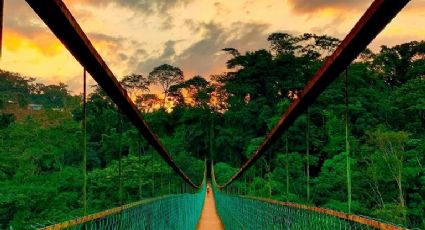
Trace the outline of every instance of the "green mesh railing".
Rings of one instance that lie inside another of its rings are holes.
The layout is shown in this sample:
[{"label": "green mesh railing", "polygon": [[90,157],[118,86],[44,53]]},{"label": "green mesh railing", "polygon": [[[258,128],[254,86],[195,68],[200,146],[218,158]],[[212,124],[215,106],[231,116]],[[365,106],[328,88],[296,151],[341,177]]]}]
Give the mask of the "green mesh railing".
[{"label": "green mesh railing", "polygon": [[261,198],[229,194],[221,191],[215,180],[214,169],[212,165],[212,185],[217,211],[223,224],[227,230],[240,229],[298,229],[302,230],[307,229],[312,230],[351,229],[349,230],[364,229],[377,229],[400,230],[405,228],[385,223],[364,217],[327,209],[287,202],[283,202]]},{"label": "green mesh railing", "polygon": [[[240,229],[309,229],[315,230],[334,229],[402,229],[402,228],[362,217],[340,213],[335,211],[319,208],[311,208],[316,211],[306,209],[308,206],[299,205],[287,203],[263,200],[259,198],[247,197],[235,195],[231,195],[221,192],[213,185],[214,194],[217,210],[222,222],[227,230]],[[342,218],[321,212],[321,210],[327,212],[341,215],[345,218]]]},{"label": "green mesh railing", "polygon": [[116,208],[72,220],[62,223],[42,228],[46,230],[55,229],[82,229],[86,230],[93,229],[123,229],[127,230],[152,229],[178,229],[176,230],[194,229],[197,224],[200,217],[205,197],[206,183],[204,182],[201,189],[196,193],[192,194],[188,193],[183,194],[171,195],[146,200]]},{"label": "green mesh railing", "polygon": [[97,229],[108,230],[141,230],[145,229],[149,230],[164,229],[173,229],[178,230],[195,229],[201,215],[201,212],[204,204],[206,191],[206,163],[205,163],[203,180],[197,192],[193,193],[174,194],[148,199],[107,210],[78,218],[61,223],[41,228],[39,230],[49,230],[70,229],[93,230]]}]

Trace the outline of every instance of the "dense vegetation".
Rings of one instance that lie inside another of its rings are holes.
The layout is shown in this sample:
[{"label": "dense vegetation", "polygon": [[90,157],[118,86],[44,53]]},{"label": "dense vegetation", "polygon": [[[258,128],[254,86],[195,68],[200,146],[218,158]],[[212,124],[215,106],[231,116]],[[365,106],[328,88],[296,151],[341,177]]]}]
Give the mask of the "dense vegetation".
[{"label": "dense vegetation", "polygon": [[[224,183],[255,150],[308,80],[339,43],[337,39],[309,34],[298,36],[280,33],[269,35],[270,50],[258,50],[242,54],[234,48],[223,49],[229,54],[228,72],[212,77],[210,82],[198,75],[185,81],[179,68],[168,65],[157,66],[147,77],[135,74],[123,77],[122,84],[144,113],[147,101],[157,100],[156,95],[148,94],[149,86],[157,84],[174,103],[173,111],[166,112],[167,97],[160,101],[163,108],[144,114],[146,120],[178,163],[197,184],[201,181],[204,157],[214,159],[218,183]],[[353,206],[351,212],[413,227],[425,228],[425,42],[421,41],[383,48],[376,54],[366,50],[349,68],[349,132]],[[0,71],[0,230],[12,226],[17,229],[69,219],[82,214],[82,171],[83,135],[81,123],[83,116],[80,96],[71,96],[64,84],[47,86],[37,83],[33,79],[13,73]],[[309,109],[309,120],[304,116],[300,117],[276,145],[236,184],[243,193],[280,200],[296,202],[347,211],[345,128],[344,78],[340,76]],[[88,178],[88,205],[90,213],[145,198],[184,190],[181,180],[173,175],[168,168],[99,88],[94,87],[87,102]],[[30,103],[43,104],[42,111],[30,111],[25,107]],[[119,190],[119,165],[122,166],[122,191]],[[307,189],[307,165],[311,179]],[[307,150],[306,130],[309,130]],[[289,189],[286,183],[288,171]]]}]

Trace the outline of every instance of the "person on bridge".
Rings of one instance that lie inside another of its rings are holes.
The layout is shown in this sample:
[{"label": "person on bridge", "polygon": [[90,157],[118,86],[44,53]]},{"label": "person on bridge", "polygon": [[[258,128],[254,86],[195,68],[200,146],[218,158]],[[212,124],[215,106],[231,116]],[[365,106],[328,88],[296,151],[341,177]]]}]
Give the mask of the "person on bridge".
[{"label": "person on bridge", "polygon": [[210,185],[208,182],[207,186],[207,190],[206,188],[207,192],[208,197],[209,196],[211,188],[210,189]]}]

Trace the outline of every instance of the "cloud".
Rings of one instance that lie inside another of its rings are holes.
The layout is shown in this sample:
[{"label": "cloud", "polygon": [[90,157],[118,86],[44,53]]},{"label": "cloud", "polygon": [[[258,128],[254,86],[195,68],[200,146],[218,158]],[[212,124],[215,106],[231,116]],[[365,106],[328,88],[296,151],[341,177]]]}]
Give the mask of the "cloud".
[{"label": "cloud", "polygon": [[32,10],[24,1],[10,0],[6,0],[4,4],[4,27],[17,32],[28,37],[30,37],[37,33],[44,32],[48,32],[47,28],[44,24]]},{"label": "cloud", "polygon": [[136,8],[142,11],[147,13],[154,12],[160,13],[161,12],[167,12],[171,9],[175,8],[175,7],[184,5],[189,3],[193,0],[154,0],[156,1],[148,0],[114,0],[117,5],[120,5],[125,6],[131,8]]},{"label": "cloud", "polygon": [[168,11],[177,7],[187,5],[194,0],[73,0],[68,3],[90,4],[94,6],[101,6],[103,7],[112,4],[116,5],[116,6],[128,8],[139,12],[144,14],[161,13],[168,13]]},{"label": "cloud", "polygon": [[60,42],[56,40],[53,36],[46,33],[33,33],[31,37],[27,35],[23,34],[18,31],[9,29],[5,29],[4,42],[3,42],[5,49],[11,52],[18,52],[24,50],[29,50],[37,52],[37,53],[46,57],[55,56],[59,54],[64,51],[64,48]]},{"label": "cloud", "polygon": [[153,68],[162,64],[173,64],[176,55],[175,46],[178,42],[179,41],[168,40],[170,41],[165,42],[164,44],[164,48],[159,56],[151,56],[144,60],[142,58],[147,56],[147,52],[143,50],[142,52],[136,52],[130,59],[130,63],[128,63],[128,66],[131,66],[132,64],[136,64],[136,68],[133,72],[139,73],[143,73],[147,75]]},{"label": "cloud", "polygon": [[345,9],[343,10],[352,9],[356,9],[363,8],[366,4],[371,4],[371,0],[353,0],[349,1],[345,0],[288,0],[288,1],[292,6],[295,12],[302,13],[314,12],[319,10],[328,8],[335,9]]},{"label": "cloud", "polygon": [[183,7],[194,1],[195,0],[64,0],[66,4],[71,10],[74,15],[85,20],[95,17],[95,13],[90,10],[97,9],[116,8],[128,10],[126,17],[130,15],[132,17],[137,18],[141,16],[144,17],[144,21],[149,21],[148,17],[157,16],[157,20],[160,25],[160,30],[171,30],[175,25],[172,10],[176,8]]},{"label": "cloud", "polygon": [[226,28],[214,23],[203,24],[205,34],[203,39],[195,43],[179,55],[176,60],[176,64],[182,67],[185,72],[191,75],[201,75],[207,77],[211,74],[216,74],[225,70],[225,64],[229,57],[229,56],[222,51],[223,48],[230,47],[235,48],[242,52],[263,48],[267,48],[267,35],[266,30],[269,26],[266,24],[246,23],[238,22],[233,24],[228,28]]},{"label": "cloud", "polygon": [[20,1],[14,0],[6,0],[4,6],[4,31],[5,29],[4,38],[5,40],[4,45],[11,50],[27,49],[31,49],[35,50],[41,54],[47,56],[53,56],[58,54],[64,50],[63,47],[53,34],[42,21],[33,11],[25,1],[21,0]]},{"label": "cloud", "polygon": [[232,47],[238,49],[242,52],[263,48],[267,48],[267,32],[268,24],[262,24],[237,22],[232,24],[229,28],[216,23],[191,23],[191,28],[202,33],[202,39],[192,44],[181,52],[177,54],[175,50],[175,45],[180,41],[168,41],[164,44],[164,48],[159,56],[152,56],[144,61],[139,62],[135,70],[136,72],[146,74],[156,66],[166,63],[180,67],[184,71],[187,78],[198,74],[208,78],[212,74],[220,73],[225,70],[225,64],[229,57],[221,50],[226,47]]}]

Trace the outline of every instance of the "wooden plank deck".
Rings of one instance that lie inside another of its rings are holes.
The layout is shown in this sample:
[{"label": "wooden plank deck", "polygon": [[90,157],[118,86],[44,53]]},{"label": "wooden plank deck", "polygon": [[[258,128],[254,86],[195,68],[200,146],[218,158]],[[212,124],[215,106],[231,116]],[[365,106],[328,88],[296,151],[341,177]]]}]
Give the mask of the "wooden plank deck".
[{"label": "wooden plank deck", "polygon": [[206,194],[205,201],[200,220],[199,221],[197,228],[199,230],[219,230],[224,229],[224,228],[218,215],[216,210],[214,196],[211,187],[209,183],[210,192]]}]

